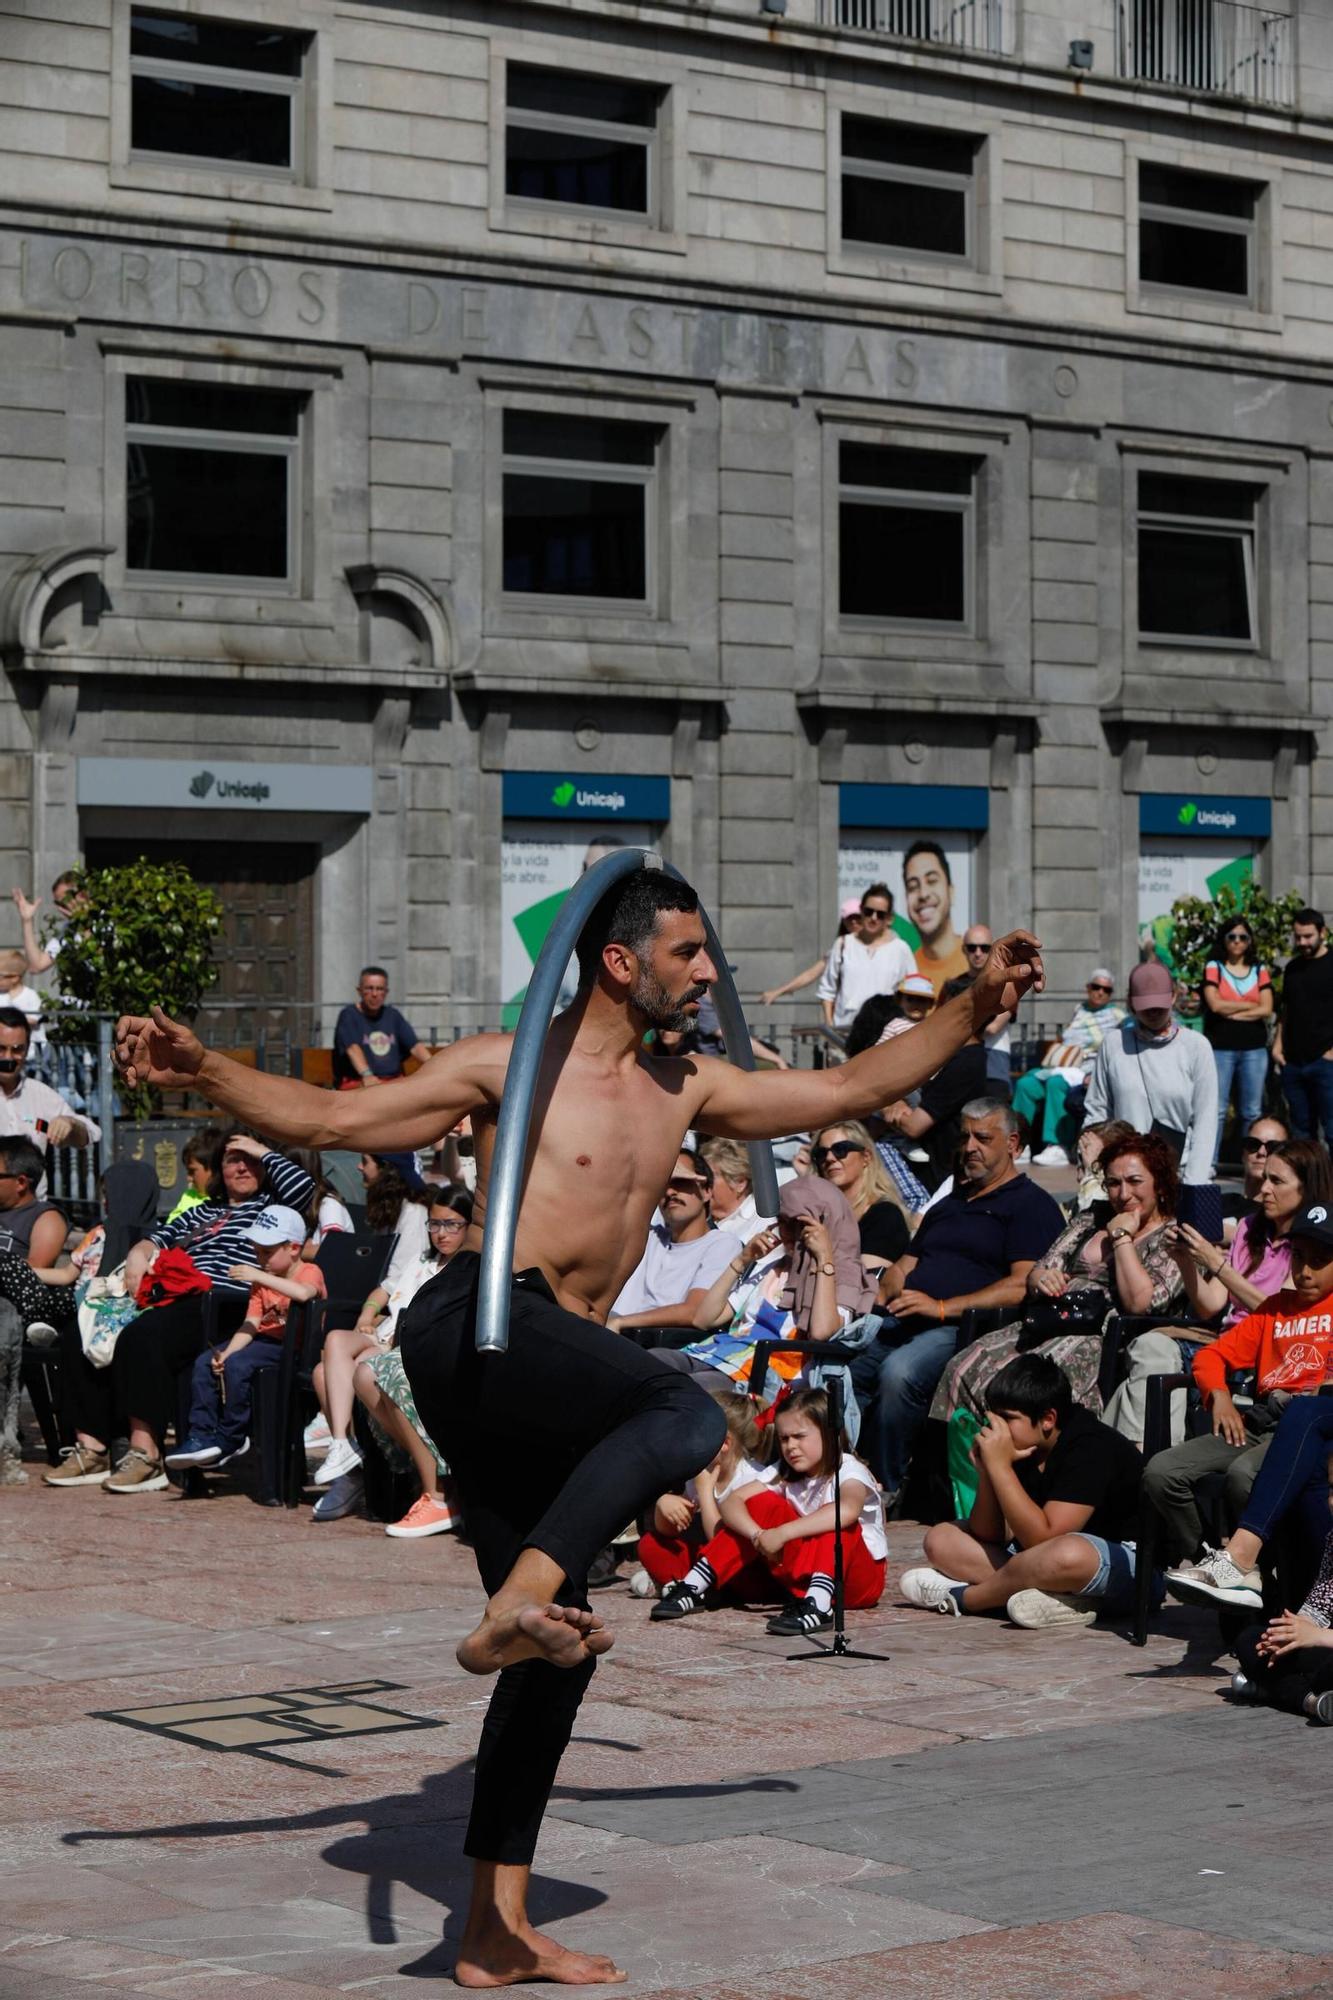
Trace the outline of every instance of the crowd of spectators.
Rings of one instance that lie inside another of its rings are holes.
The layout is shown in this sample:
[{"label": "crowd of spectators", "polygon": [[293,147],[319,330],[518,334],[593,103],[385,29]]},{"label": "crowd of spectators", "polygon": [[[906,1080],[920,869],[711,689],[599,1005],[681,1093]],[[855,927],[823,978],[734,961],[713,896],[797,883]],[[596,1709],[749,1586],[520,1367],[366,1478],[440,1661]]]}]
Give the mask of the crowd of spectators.
[{"label": "crowd of spectators", "polygon": [[[1120,1004],[1110,969],[1096,966],[1062,1035],[1017,1077],[1008,1018],[975,1037],[914,1095],[782,1145],[777,1214],[759,1211],[744,1146],[692,1136],[669,1173],[643,1254],[607,1322],[718,1398],[728,1435],[715,1461],[638,1523],[635,1590],[665,1623],[731,1603],[770,1606],[774,1633],[812,1635],[831,1623],[838,1538],[846,1609],[874,1606],[887,1589],[886,1522],[898,1512],[927,1523],[925,1561],[898,1580],[907,1605],[950,1615],[1005,1614],[1018,1626],[1083,1625],[1130,1610],[1142,1520],[1156,1520],[1162,1591],[1245,1618],[1236,1693],[1333,1718],[1333,1539],[1328,1535],[1333,1366],[1332,974],[1322,916],[1302,910],[1280,989],[1240,919],[1221,931],[1203,977],[1203,1034],[1181,1024],[1171,973],[1156,959],[1135,966]],[[100,1221],[81,1236],[43,1191],[48,1146],[97,1144],[98,1128],[31,1076],[20,963],[0,1007],[0,1484],[22,1480],[19,1387],[25,1354],[55,1362],[68,1444],[45,1484],[131,1498],[222,1472],[245,1480],[257,1381],[278,1364],[298,1310],[320,1328],[301,1437],[320,1524],[367,1512],[373,1483],[396,1501],[384,1532],[406,1540],[466,1529],[443,1457],[421,1423],[395,1341],[399,1314],[463,1247],[473,1216],[466,1133],[444,1135],[427,1180],[414,1153],[360,1157],[360,1202],[337,1190],[320,1155],[284,1153],[240,1127],[206,1126],[184,1147],[185,1189],[159,1220],[156,1176],[141,1162],[106,1167]],[[849,1052],[908,1033],[940,997],[967,990],[991,945],[984,924],[954,933],[946,858],[927,842],[909,855],[907,897],[922,943],[914,953],[896,935],[887,885],[868,886],[827,957],[788,984],[812,983]],[[370,966],[340,1021],[335,1088],[368,1088],[429,1056]],[[1243,1183],[1223,1202],[1213,1181],[1233,1087],[1238,1095]],[[340,1243],[380,1245],[364,1297],[330,1287]],[[1172,1376],[1170,1444],[1143,1459],[1148,1387]],[[1286,1119],[1264,1107],[1282,1081]],[[750,1393],[763,1342],[764,1385]]]}]

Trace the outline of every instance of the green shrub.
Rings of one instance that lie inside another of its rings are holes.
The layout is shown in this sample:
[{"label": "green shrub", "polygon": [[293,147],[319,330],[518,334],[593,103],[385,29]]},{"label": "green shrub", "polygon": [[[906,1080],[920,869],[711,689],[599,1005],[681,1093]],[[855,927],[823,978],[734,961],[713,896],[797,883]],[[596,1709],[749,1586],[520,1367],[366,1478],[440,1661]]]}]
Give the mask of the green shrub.
[{"label": "green shrub", "polygon": [[1169,950],[1171,966],[1188,987],[1199,988],[1219,930],[1238,916],[1245,920],[1254,935],[1256,960],[1269,966],[1273,973],[1275,990],[1280,993],[1281,969],[1291,950],[1291,927],[1295,914],[1307,900],[1295,889],[1278,898],[1269,895],[1251,878],[1237,890],[1225,885],[1213,901],[1192,897],[1179,898],[1172,906]]}]

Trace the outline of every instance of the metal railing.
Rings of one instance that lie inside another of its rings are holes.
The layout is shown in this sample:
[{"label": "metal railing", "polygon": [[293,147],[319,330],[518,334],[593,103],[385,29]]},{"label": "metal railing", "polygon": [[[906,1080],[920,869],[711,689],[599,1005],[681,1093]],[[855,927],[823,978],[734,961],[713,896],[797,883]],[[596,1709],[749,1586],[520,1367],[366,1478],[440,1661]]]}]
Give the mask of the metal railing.
[{"label": "metal railing", "polygon": [[1240,0],[1119,0],[1118,67],[1120,76],[1185,89],[1239,97],[1258,104],[1287,107],[1296,104],[1293,22],[1286,12],[1252,6]]},{"label": "metal railing", "polygon": [[1006,54],[1003,0],[819,0],[819,20],[824,24],[859,29],[903,39],[960,47],[992,54]]}]

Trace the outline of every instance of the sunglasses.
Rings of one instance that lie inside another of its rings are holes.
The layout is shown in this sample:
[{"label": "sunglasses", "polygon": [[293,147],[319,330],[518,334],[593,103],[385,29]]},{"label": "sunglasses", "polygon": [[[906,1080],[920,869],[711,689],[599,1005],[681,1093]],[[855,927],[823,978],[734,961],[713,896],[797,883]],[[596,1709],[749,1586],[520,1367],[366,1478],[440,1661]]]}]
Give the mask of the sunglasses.
[{"label": "sunglasses", "polygon": [[817,1170],[821,1170],[830,1157],[843,1160],[854,1154],[864,1153],[865,1148],[856,1142],[844,1140],[832,1143],[829,1147],[819,1146],[812,1148],[811,1159]]},{"label": "sunglasses", "polygon": [[1112,988],[1109,982],[1088,982],[1087,991],[1104,992],[1111,992]]},{"label": "sunglasses", "polygon": [[1244,931],[1230,931],[1225,934],[1225,942],[1238,942],[1253,943],[1252,935]]},{"label": "sunglasses", "polygon": [[876,906],[861,906],[860,915],[864,918],[873,917],[887,920],[891,913],[887,908]]},{"label": "sunglasses", "polygon": [[965,951],[970,954],[977,953],[985,954],[990,952],[991,947],[989,943],[969,943],[965,942],[964,947]]},{"label": "sunglasses", "polygon": [[689,1195],[696,1191],[705,1190],[708,1184],[703,1178],[694,1176],[673,1176],[668,1181],[667,1186],[668,1190]]},{"label": "sunglasses", "polygon": [[1242,1141],[1241,1149],[1243,1153],[1251,1155],[1261,1153],[1266,1153],[1271,1149],[1275,1149],[1281,1142],[1269,1142],[1251,1138],[1247,1138]]}]

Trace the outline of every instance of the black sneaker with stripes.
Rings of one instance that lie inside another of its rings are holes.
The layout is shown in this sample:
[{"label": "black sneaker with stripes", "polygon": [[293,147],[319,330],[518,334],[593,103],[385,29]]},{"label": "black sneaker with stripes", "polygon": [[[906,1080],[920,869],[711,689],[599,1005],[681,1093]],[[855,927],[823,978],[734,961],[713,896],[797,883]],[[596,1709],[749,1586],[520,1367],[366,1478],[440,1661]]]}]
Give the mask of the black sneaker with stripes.
[{"label": "black sneaker with stripes", "polygon": [[770,1635],[783,1637],[804,1636],[832,1629],[834,1622],[832,1610],[822,1610],[808,1600],[793,1604],[767,1621],[766,1630]]},{"label": "black sneaker with stripes", "polygon": [[675,1620],[706,1609],[705,1594],[679,1583],[669,1585],[663,1596],[652,1608],[649,1616],[652,1621]]}]

